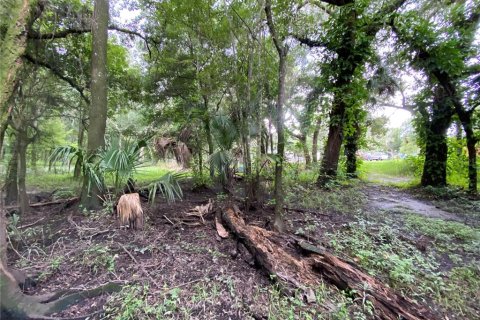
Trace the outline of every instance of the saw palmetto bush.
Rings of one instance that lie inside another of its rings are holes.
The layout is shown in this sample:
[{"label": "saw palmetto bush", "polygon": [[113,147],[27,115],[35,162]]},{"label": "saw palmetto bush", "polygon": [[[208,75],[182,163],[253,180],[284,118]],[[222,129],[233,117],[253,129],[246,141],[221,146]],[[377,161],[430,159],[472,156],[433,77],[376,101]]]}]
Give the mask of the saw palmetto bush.
[{"label": "saw palmetto bush", "polygon": [[[94,185],[105,194],[109,192],[107,185],[110,181],[113,188],[113,193],[117,194],[121,192],[129,180],[133,178],[135,173],[142,164],[141,149],[147,146],[146,141],[142,140],[137,142],[111,143],[105,148],[87,157],[86,150],[69,146],[57,147],[52,153],[49,160],[52,165],[59,162],[65,165],[69,165],[77,159],[81,159],[82,174],[88,181],[89,192]],[[164,196],[167,202],[171,202],[181,198],[183,196],[180,184],[180,181],[185,178],[185,173],[181,172],[168,172],[157,179],[148,185],[149,195],[149,199],[152,203],[155,199],[158,191]]]},{"label": "saw palmetto bush", "polygon": [[228,187],[230,185],[233,178],[233,167],[235,160],[234,152],[232,151],[234,143],[238,137],[238,131],[234,124],[230,119],[230,118],[224,115],[217,115],[212,122],[213,136],[218,145],[219,149],[209,156],[209,162],[217,171],[221,182],[224,187]]}]

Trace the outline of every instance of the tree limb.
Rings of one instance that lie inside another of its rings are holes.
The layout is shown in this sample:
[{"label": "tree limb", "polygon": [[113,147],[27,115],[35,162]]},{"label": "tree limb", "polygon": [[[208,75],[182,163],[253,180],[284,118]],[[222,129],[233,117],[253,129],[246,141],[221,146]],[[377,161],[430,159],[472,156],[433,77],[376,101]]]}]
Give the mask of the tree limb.
[{"label": "tree limb", "polygon": [[302,44],[306,45],[311,48],[316,47],[326,47],[327,45],[323,41],[317,40],[313,40],[309,38],[300,36],[301,35],[294,35],[292,34],[293,37]]},{"label": "tree limb", "polygon": [[284,55],[284,48],[281,40],[280,40],[276,31],[272,16],[273,16],[271,8],[271,2],[270,0],[266,0],[265,5],[265,9],[267,21],[268,26],[273,39],[274,44],[279,54],[280,55]]},{"label": "tree limb", "polygon": [[66,82],[79,93],[84,101],[88,104],[90,104],[90,100],[86,96],[84,92],[85,88],[80,86],[72,79],[64,75],[58,70],[54,67],[48,63],[43,61],[38,60],[27,53],[26,53],[22,55],[22,58],[33,64],[37,65],[50,70],[54,75],[63,80]]}]

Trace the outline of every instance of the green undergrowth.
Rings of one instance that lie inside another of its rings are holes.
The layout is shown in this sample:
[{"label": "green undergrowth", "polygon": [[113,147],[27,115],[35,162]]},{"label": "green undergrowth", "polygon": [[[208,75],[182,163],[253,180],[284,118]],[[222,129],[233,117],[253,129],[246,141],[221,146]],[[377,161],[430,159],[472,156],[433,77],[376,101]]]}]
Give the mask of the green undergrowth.
[{"label": "green undergrowth", "polygon": [[450,250],[459,248],[466,253],[471,253],[480,254],[480,229],[468,226],[462,223],[453,221],[446,221],[439,219],[425,217],[414,214],[408,214],[405,218],[406,225],[409,230],[430,237],[434,239],[437,248],[443,250]]},{"label": "green undergrowth", "polygon": [[104,319],[126,320],[133,319],[228,319],[232,314],[244,319],[251,319],[264,318],[273,320],[316,319],[346,320],[351,319],[367,319],[373,312],[371,305],[368,301],[362,304],[355,303],[349,294],[334,290],[327,285],[321,284],[314,290],[316,302],[312,303],[306,303],[301,292],[297,291],[290,295],[285,295],[277,284],[254,287],[251,296],[245,296],[242,292],[243,288],[240,279],[228,276],[215,279],[201,279],[188,286],[169,286],[165,284],[160,288],[154,288],[146,284],[135,284],[124,287],[122,291],[109,297],[104,307],[105,314]]},{"label": "green undergrowth", "polygon": [[[379,278],[404,294],[426,304],[431,298],[440,306],[463,319],[475,319],[478,315],[476,308],[476,302],[480,297],[480,269],[477,262],[479,244],[478,239],[478,231],[461,223],[449,222],[421,217],[412,214],[405,217],[404,223],[406,230],[403,230],[402,222],[383,217],[380,221],[365,220],[362,216],[358,216],[356,220],[345,225],[342,229],[325,234],[324,239],[336,253],[356,262],[370,274]],[[422,235],[428,236],[438,240],[432,244],[418,245]],[[446,264],[443,260],[445,256],[451,261]]]},{"label": "green undergrowth", "polygon": [[348,182],[338,182],[339,184],[331,187],[329,190],[320,189],[314,186],[306,186],[299,184],[289,186],[286,192],[286,203],[292,206],[297,206],[314,210],[317,210],[322,213],[328,213],[332,212],[350,215],[354,214],[360,210],[362,205],[366,203],[367,199],[365,195],[362,191],[358,183],[354,181]]}]

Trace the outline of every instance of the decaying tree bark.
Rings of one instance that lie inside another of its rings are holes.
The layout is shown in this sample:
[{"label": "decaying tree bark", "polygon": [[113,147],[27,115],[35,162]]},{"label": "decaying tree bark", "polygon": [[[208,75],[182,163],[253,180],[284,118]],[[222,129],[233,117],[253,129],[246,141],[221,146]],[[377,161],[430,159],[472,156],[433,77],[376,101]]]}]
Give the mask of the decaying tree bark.
[{"label": "decaying tree bark", "polygon": [[396,319],[417,320],[424,319],[426,320],[439,319],[428,307],[422,306],[410,299],[399,295],[390,288],[384,285],[374,278],[368,275],[352,263],[341,259],[329,253],[323,249],[306,251],[315,252],[307,257],[297,257],[288,252],[275,241],[276,233],[254,226],[246,225],[238,209],[229,207],[224,211],[222,216],[225,223],[236,236],[242,241],[253,256],[258,264],[275,277],[289,283],[302,290],[306,290],[318,284],[323,280],[333,284],[341,290],[351,290],[352,293],[364,296],[373,304],[376,319],[398,320]]}]

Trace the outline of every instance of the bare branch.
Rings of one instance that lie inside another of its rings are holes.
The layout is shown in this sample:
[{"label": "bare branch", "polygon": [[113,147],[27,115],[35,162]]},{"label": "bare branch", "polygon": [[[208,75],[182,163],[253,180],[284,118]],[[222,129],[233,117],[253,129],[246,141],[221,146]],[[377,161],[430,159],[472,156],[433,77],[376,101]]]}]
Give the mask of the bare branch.
[{"label": "bare branch", "polygon": [[64,75],[58,70],[53,66],[46,62],[38,60],[27,53],[25,53],[22,57],[22,58],[31,63],[40,66],[49,70],[56,76],[66,82],[79,93],[84,101],[88,104],[90,104],[90,100],[86,96],[84,92],[85,88],[80,86],[72,79]]}]

